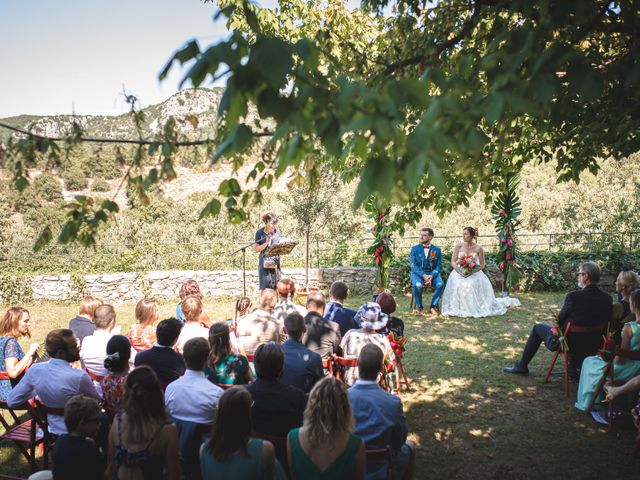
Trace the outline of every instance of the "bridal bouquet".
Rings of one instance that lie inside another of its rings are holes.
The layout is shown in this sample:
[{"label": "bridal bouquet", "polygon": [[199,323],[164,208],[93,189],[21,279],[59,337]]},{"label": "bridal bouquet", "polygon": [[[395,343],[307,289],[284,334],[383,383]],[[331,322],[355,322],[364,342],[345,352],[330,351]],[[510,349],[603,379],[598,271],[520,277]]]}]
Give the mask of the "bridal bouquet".
[{"label": "bridal bouquet", "polygon": [[475,260],[473,255],[464,255],[457,260],[456,263],[460,268],[465,275],[469,275],[475,271],[479,265]]}]

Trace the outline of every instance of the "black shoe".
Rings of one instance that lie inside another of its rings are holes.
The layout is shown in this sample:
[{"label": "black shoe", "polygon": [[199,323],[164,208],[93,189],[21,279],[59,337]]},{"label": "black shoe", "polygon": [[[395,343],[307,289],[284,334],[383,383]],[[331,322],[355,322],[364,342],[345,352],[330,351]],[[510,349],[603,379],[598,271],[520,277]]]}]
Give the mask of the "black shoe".
[{"label": "black shoe", "polygon": [[529,371],[527,367],[522,367],[517,363],[511,367],[507,367],[503,368],[503,372],[513,374],[528,375]]}]

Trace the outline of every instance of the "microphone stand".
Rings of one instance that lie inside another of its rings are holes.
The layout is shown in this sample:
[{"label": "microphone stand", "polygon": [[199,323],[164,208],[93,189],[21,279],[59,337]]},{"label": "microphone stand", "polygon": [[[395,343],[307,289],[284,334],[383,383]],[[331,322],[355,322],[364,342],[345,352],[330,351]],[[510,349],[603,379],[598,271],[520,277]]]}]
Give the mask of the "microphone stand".
[{"label": "microphone stand", "polygon": [[246,296],[246,249],[254,245],[255,243],[256,242],[253,242],[241,247],[228,255],[231,256],[229,257],[233,256],[239,252],[242,251],[242,258],[243,280],[243,296]]}]

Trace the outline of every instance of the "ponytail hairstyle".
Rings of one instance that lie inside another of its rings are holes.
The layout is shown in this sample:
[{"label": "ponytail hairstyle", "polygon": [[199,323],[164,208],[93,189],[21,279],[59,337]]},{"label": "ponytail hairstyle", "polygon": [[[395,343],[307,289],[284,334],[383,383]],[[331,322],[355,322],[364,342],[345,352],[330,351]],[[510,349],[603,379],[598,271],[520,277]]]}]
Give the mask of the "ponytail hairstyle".
[{"label": "ponytail hairstyle", "polygon": [[124,409],[127,420],[123,435],[127,444],[141,443],[148,444],[161,427],[168,419],[163,392],[158,378],[153,370],[149,366],[143,365],[136,368],[126,376],[125,389]]},{"label": "ponytail hairstyle", "polygon": [[249,309],[251,308],[252,304],[250,297],[243,296],[236,301],[235,312],[234,320],[245,315],[249,313]]},{"label": "ponytail hairstyle", "polygon": [[274,225],[278,223],[278,218],[276,214],[269,212],[264,214],[263,214],[261,218],[262,222],[266,224],[270,222],[274,222]]},{"label": "ponytail hairstyle", "polygon": [[104,368],[113,373],[123,373],[127,371],[131,352],[131,345],[129,340],[126,336],[120,335],[115,335],[111,337],[106,346],[106,350],[107,356],[104,361]]},{"label": "ponytail hairstyle", "polygon": [[479,233],[478,229],[470,226],[468,226],[463,228],[463,230],[467,231],[472,236],[472,240],[477,240]]}]

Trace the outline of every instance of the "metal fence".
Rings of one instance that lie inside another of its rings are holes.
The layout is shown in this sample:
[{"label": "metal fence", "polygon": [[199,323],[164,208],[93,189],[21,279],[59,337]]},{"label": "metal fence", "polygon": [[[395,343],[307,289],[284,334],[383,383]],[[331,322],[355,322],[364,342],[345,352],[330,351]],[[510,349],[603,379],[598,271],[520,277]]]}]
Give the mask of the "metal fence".
[{"label": "metal fence", "polygon": [[[242,253],[230,254],[240,247],[250,243],[251,239],[222,239],[215,241],[160,243],[154,242],[101,244],[92,249],[74,245],[50,245],[41,253],[33,253],[29,244],[0,245],[0,273],[13,271],[42,273],[51,272],[97,272],[168,270],[214,270],[237,269],[242,268]],[[635,252],[640,251],[640,231],[623,232],[522,233],[517,235],[518,247],[521,251],[546,251],[551,252],[574,251],[582,252],[595,251],[612,251]],[[310,267],[349,265],[369,265],[371,261],[366,252],[374,237],[331,239],[316,237],[309,242]],[[411,247],[419,241],[417,235],[394,238],[393,248],[396,258],[407,256]],[[283,259],[283,266],[292,268],[305,266],[306,244],[302,240],[292,254]],[[451,251],[454,245],[462,239],[458,236],[436,236],[433,242],[447,251]],[[495,252],[500,245],[496,235],[482,235],[478,239],[487,252]],[[255,268],[258,256],[249,248],[246,252],[246,268]]]}]

